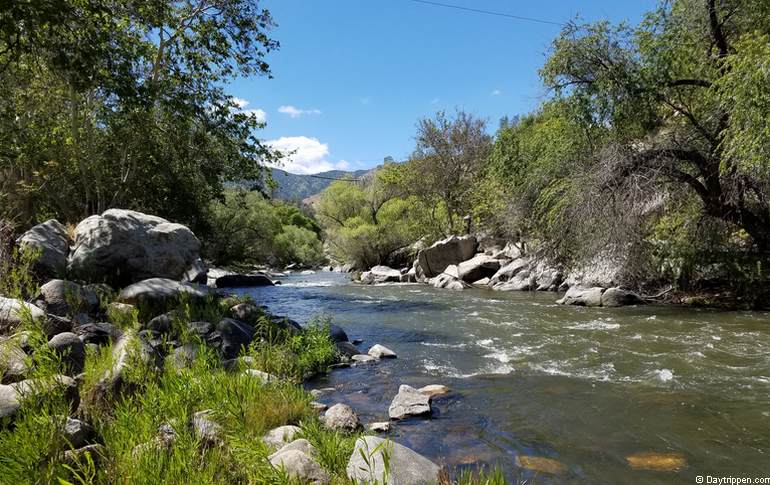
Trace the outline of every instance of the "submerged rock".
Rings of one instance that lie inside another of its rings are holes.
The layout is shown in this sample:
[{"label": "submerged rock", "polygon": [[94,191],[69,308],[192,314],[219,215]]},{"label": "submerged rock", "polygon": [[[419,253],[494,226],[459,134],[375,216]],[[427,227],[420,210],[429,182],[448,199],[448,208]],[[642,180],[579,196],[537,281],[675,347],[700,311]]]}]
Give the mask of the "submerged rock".
[{"label": "submerged rock", "polygon": [[430,399],[427,395],[408,385],[400,385],[398,394],[394,398],[389,407],[389,415],[391,419],[400,420],[412,416],[422,416],[431,414]]},{"label": "submerged rock", "polygon": [[687,466],[686,458],[682,453],[674,452],[643,452],[626,456],[627,464],[632,468],[642,470],[665,471],[679,471]]},{"label": "submerged rock", "polygon": [[424,394],[430,398],[446,394],[450,392],[450,390],[447,386],[436,384],[432,385],[427,385],[417,390],[421,393]]},{"label": "submerged rock", "polygon": [[374,363],[378,360],[377,359],[369,355],[365,354],[357,354],[350,357],[351,361],[361,364],[367,364]]},{"label": "submerged rock", "polygon": [[554,459],[543,457],[519,455],[516,458],[516,463],[519,467],[538,472],[554,475],[564,475],[568,470],[567,466],[560,462]]},{"label": "submerged rock", "polygon": [[[358,484],[365,483],[373,483],[377,481],[383,485],[431,485],[439,482],[439,476],[441,469],[434,463],[421,455],[402,445],[394,442],[373,436],[365,436],[357,440],[354,450],[347,465],[346,472],[349,479]],[[383,482],[383,478],[387,474],[387,481]]]}]

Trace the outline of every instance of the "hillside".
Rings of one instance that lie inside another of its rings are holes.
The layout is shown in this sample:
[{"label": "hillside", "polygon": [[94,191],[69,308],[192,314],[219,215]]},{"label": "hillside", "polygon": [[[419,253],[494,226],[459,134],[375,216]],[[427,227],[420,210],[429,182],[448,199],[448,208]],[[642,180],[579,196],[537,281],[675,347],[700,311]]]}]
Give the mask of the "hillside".
[{"label": "hillside", "polygon": [[272,175],[277,184],[277,188],[273,192],[273,197],[279,199],[298,202],[304,199],[317,194],[324,190],[334,179],[343,178],[347,176],[358,178],[366,174],[370,170],[359,170],[350,172],[338,170],[329,171],[311,175],[306,175],[294,174],[278,169],[272,169]]}]

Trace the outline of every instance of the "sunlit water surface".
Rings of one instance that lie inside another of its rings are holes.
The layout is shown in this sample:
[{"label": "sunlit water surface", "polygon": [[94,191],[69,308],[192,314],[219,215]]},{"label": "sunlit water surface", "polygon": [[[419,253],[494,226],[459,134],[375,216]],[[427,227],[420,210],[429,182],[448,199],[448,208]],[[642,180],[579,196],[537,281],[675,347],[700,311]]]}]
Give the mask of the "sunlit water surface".
[{"label": "sunlit water surface", "polygon": [[[388,405],[402,383],[417,387],[434,383],[449,385],[453,393],[434,401],[432,419],[412,419],[397,424],[390,437],[453,469],[485,465],[501,467],[510,479],[532,480],[536,483],[694,483],[696,475],[770,477],[770,317],[767,313],[710,311],[669,306],[646,306],[611,309],[556,306],[554,293],[437,290],[422,284],[365,286],[350,283],[345,275],[323,272],[314,275],[282,277],[282,286],[241,289],[275,312],[305,322],[320,314],[328,314],[354,338],[363,339],[362,352],[377,342],[396,351],[398,359],[337,371],[308,383],[310,388],[335,387],[337,391],[318,399],[330,405],[342,401],[354,407],[364,422],[388,420]],[[631,470],[625,457],[639,452],[675,452],[684,454],[688,466],[678,471]],[[568,466],[568,473],[554,476],[518,469],[515,458],[518,454],[553,458]]]}]

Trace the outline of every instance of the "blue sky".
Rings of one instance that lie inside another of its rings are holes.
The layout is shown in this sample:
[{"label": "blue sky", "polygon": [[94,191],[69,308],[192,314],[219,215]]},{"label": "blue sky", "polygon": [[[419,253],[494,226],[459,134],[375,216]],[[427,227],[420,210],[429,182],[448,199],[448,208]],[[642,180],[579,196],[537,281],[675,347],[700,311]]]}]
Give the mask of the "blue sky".
[{"label": "blue sky", "polygon": [[[229,87],[231,94],[242,100],[244,108],[265,117],[268,127],[258,135],[282,150],[296,150],[296,154],[281,167],[294,173],[312,173],[338,168],[350,170],[375,166],[388,154],[401,161],[413,150],[416,121],[439,110],[463,109],[488,120],[490,131],[494,131],[501,117],[530,112],[546,94],[536,73],[545,61],[551,40],[559,33],[560,27],[426,5],[407,0],[266,0],[262,4],[272,12],[278,25],[271,34],[282,46],[268,58],[274,77],[240,79]],[[584,19],[638,22],[646,11],[656,6],[656,0],[599,0],[587,1],[553,0],[438,0],[445,3],[561,22],[580,16]]]}]

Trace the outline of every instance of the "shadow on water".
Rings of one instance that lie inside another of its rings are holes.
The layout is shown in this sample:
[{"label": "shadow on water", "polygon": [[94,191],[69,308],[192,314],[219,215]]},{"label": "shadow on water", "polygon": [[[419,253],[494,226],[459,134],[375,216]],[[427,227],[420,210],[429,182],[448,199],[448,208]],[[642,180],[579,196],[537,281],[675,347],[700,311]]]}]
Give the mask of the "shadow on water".
[{"label": "shadow on water", "polygon": [[[674,307],[641,307],[618,309],[565,308],[554,304],[554,294],[435,290],[421,285],[362,286],[349,284],[344,275],[321,273],[307,277],[289,277],[283,286],[243,290],[275,312],[305,322],[317,314],[331,314],[352,338],[364,339],[361,351],[378,342],[395,350],[399,357],[372,365],[338,370],[307,383],[308,388],[334,387],[336,391],[317,399],[330,405],[341,401],[354,407],[365,423],[387,420],[389,404],[401,383],[417,387],[429,384],[446,384],[453,392],[434,401],[432,419],[412,419],[394,424],[390,437],[455,470],[483,465],[500,465],[509,480],[533,483],[694,483],[696,475],[762,477],[770,468],[770,318],[764,313],[695,311]],[[649,453],[675,454],[684,460],[670,471],[636,470],[629,465],[628,456],[649,457]],[[517,467],[517,457],[556,459],[565,469],[556,475]]]}]

